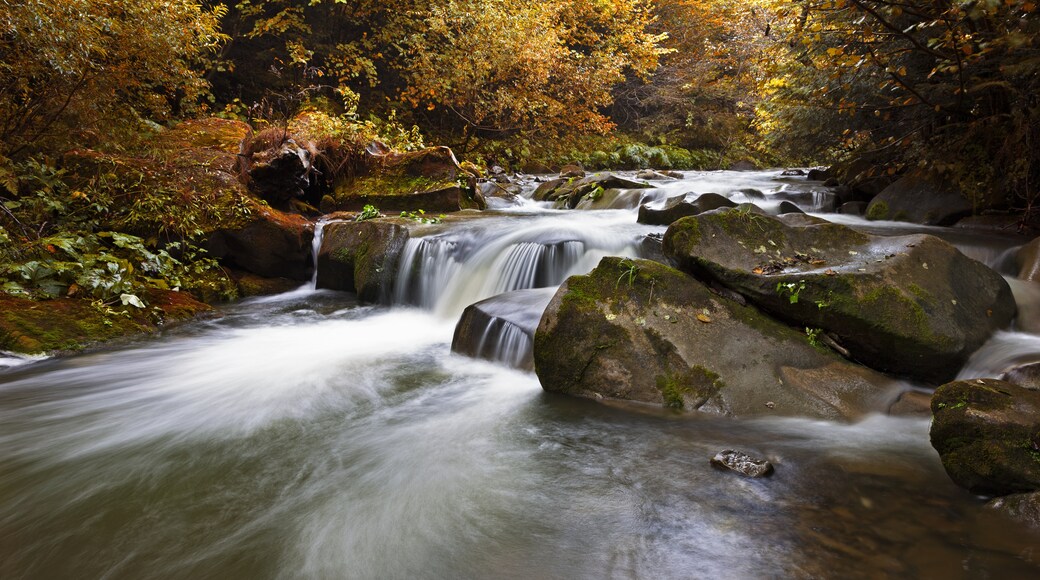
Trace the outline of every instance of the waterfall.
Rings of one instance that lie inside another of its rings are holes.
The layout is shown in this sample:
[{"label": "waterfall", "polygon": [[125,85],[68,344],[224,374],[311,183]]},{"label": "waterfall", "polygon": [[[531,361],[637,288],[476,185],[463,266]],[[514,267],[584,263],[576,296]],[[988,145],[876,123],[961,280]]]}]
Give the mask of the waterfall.
[{"label": "waterfall", "polygon": [[308,289],[315,290],[316,288],[318,272],[318,257],[323,240],[324,227],[331,222],[324,219],[320,219],[314,223],[314,234],[312,240],[312,256],[313,272]]},{"label": "waterfall", "polygon": [[409,240],[402,255],[394,291],[394,303],[416,305],[445,317],[458,316],[466,306],[495,295],[516,290],[559,286],[568,276],[589,272],[603,256],[614,255],[633,257],[638,255],[638,238],[634,236],[618,236],[616,231],[602,227],[603,220],[579,220],[553,217],[525,224],[507,231],[494,227],[465,232],[456,231],[429,237]]},{"label": "waterfall", "polygon": [[533,350],[533,342],[531,336],[521,328],[500,318],[493,318],[491,323],[487,325],[477,348],[477,357],[504,363],[513,368],[525,368],[530,366]]}]

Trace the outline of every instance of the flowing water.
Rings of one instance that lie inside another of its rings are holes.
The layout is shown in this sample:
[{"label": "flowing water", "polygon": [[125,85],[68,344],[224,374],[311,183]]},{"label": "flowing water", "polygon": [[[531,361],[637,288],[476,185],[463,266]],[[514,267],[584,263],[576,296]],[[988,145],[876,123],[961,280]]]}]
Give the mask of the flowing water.
[{"label": "flowing water", "polygon": [[[1040,570],[1040,535],[1015,526],[949,481],[928,441],[928,420],[874,416],[852,425],[801,419],[733,420],[582,400],[545,393],[533,374],[449,352],[457,314],[469,303],[512,289],[556,286],[565,276],[592,268],[602,255],[640,255],[642,235],[663,229],[637,226],[632,210],[557,212],[526,204],[506,214],[452,227],[409,245],[395,306],[359,306],[352,295],[310,289],[231,305],[218,318],[177,328],[130,345],[53,360],[0,359],[0,442],[0,578],[513,578],[1036,577]],[[1040,336],[1001,332],[972,362],[971,372],[992,373],[1008,359],[1040,351]],[[767,480],[748,480],[710,468],[708,458],[729,447],[770,458],[778,472]],[[756,187],[765,190],[796,187],[767,173],[692,175],[668,191]]]}]

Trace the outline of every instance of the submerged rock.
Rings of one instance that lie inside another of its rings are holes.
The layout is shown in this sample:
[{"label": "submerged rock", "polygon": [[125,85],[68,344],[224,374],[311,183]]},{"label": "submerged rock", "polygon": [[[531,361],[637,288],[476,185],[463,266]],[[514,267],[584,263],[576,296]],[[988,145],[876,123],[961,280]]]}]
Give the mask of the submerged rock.
[{"label": "submerged rock", "polygon": [[1029,528],[1040,531],[1040,492],[1015,494],[993,499],[985,505],[989,508],[1001,512],[1011,519]]},{"label": "submerged rock", "polygon": [[521,290],[500,294],[469,306],[464,311],[455,329],[451,351],[468,356],[506,363],[515,368],[530,370],[534,369],[533,356],[533,342],[535,331],[544,310],[556,291],[549,289]]},{"label": "submerged rock", "polygon": [[716,280],[765,310],[800,327],[820,328],[834,337],[857,360],[878,369],[938,383],[951,379],[971,354],[981,346],[994,331],[1010,323],[1016,308],[1009,286],[997,273],[934,236],[923,235],[888,237],[866,235],[840,225],[827,223],[794,228],[775,218],[730,209],[705,213],[674,222],[665,235],[664,250],[683,270],[700,277]]},{"label": "submerged rock", "polygon": [[823,347],[815,348],[805,334],[773,320],[755,309],[715,294],[698,281],[677,270],[651,261],[605,258],[589,275],[571,277],[562,285],[546,309],[535,336],[535,370],[545,390],[593,398],[607,398],[645,402],[676,409],[738,416],[777,415],[848,419],[876,409],[890,380],[876,372],[852,364]]},{"label": "submerged rock", "polygon": [[1000,495],[1040,490],[1040,393],[994,379],[975,379],[949,383],[937,389],[930,405],[934,416],[930,434],[932,445],[938,452],[946,471],[957,484],[975,493]]},{"label": "submerged rock", "polygon": [[361,302],[386,303],[389,299],[401,254],[410,235],[408,228],[397,224],[379,220],[367,220],[362,222],[334,222],[325,226],[324,235],[317,259],[318,267],[316,287],[320,288],[356,292]]},{"label": "submerged rock", "polygon": [[769,461],[761,459],[757,459],[743,452],[728,450],[717,453],[711,460],[711,465],[721,468],[730,470],[752,478],[760,478],[770,476],[775,472],[773,466]]}]

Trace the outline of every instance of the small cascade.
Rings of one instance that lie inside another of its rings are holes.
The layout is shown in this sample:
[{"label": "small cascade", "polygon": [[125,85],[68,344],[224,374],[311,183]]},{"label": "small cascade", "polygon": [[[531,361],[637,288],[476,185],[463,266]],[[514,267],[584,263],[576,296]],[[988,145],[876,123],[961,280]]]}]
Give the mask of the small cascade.
[{"label": "small cascade", "polygon": [[457,324],[452,344],[452,351],[469,356],[502,363],[514,368],[533,371],[533,338],[543,312],[555,293],[553,288],[544,288],[503,293],[469,306],[465,311]]},{"label": "small cascade", "polygon": [[825,211],[826,207],[832,199],[832,195],[827,192],[816,190],[811,191],[812,197],[812,208],[806,211],[819,212]]},{"label": "small cascade", "polygon": [[461,265],[458,259],[461,244],[454,240],[433,237],[429,238],[410,239],[407,243],[401,257],[399,274],[394,289],[394,303],[415,305],[431,311],[434,308],[441,289],[447,286],[451,280],[460,274]]},{"label": "small cascade", "polygon": [[313,290],[316,289],[318,270],[318,257],[323,240],[324,228],[330,222],[320,218],[314,225],[314,233],[312,241],[312,256],[313,272],[312,277],[309,283],[309,288]]},{"label": "small cascade", "polygon": [[527,369],[534,367],[530,363],[533,353],[533,341],[530,335],[517,326],[499,318],[494,318],[486,327],[480,339],[474,357],[504,363],[511,367]]},{"label": "small cascade", "polygon": [[409,240],[403,252],[394,291],[394,303],[418,306],[446,317],[457,316],[466,306],[495,295],[516,290],[559,286],[568,276],[591,271],[603,256],[614,255],[633,257],[638,256],[638,238],[606,230],[601,225],[603,220],[566,220],[554,217],[537,221],[506,232],[494,227],[464,232],[456,231],[434,236]]}]

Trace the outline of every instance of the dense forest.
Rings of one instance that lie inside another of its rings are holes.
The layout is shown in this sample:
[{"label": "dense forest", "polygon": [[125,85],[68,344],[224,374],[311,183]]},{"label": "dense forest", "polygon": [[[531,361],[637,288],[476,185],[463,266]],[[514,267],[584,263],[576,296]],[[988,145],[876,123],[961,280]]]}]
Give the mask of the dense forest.
[{"label": "dense forest", "polygon": [[84,292],[107,303],[121,296],[135,305],[144,287],[191,287],[208,299],[235,295],[212,258],[204,255],[202,239],[219,227],[250,214],[252,201],[185,184],[191,169],[208,161],[184,156],[191,137],[175,129],[183,120],[221,118],[248,123],[248,135],[292,127],[311,136],[327,161],[326,174],[355,170],[366,145],[377,140],[397,152],[444,144],[476,168],[538,171],[576,162],[588,168],[719,169],[735,165],[778,166],[843,163],[863,180],[926,171],[956,186],[978,211],[1020,212],[1024,223],[1035,221],[1040,164],[1040,29],[1034,0],[908,1],[812,0],[564,0],[549,3],[524,0],[244,0],[238,3],[74,0],[6,1],[0,20],[0,238],[6,292],[39,298]]}]

